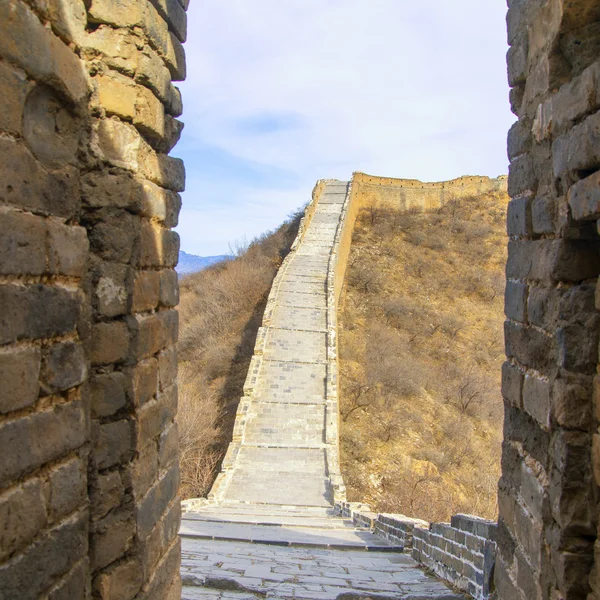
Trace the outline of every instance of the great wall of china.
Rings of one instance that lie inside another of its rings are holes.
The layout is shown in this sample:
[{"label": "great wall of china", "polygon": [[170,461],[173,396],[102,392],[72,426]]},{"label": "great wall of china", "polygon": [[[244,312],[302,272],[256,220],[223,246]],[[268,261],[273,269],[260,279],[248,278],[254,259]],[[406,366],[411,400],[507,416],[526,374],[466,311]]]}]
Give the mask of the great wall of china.
[{"label": "great wall of china", "polygon": [[[181,133],[181,97],[171,82],[185,78],[186,0],[52,0],[1,0],[0,5],[0,257],[0,523],[0,599],[170,599],[181,598],[176,399],[177,280],[174,269],[179,240],[174,232],[184,183],[183,163],[168,156]],[[277,477],[261,488],[241,459],[256,450],[265,434],[280,444],[276,428],[284,403],[277,399],[270,414],[256,394],[262,384],[247,388],[247,422],[240,420],[230,457],[215,493],[215,506],[194,507],[202,519],[188,512],[181,532],[185,543],[183,573],[189,598],[255,598],[240,577],[281,583],[282,596],[357,598],[379,590],[381,597],[454,597],[414,567],[414,559],[477,595],[493,585],[498,600],[599,600],[598,500],[600,477],[598,342],[599,322],[600,117],[599,4],[594,0],[509,2],[508,18],[510,102],[518,120],[508,133],[509,175],[506,354],[503,376],[505,427],[497,525],[459,516],[450,523],[431,526],[346,505],[335,464],[333,378],[318,402],[310,402],[312,414],[294,444],[316,445],[316,422],[325,414],[325,438],[321,440],[322,470],[300,487],[338,505],[309,507],[230,512],[225,518],[209,514],[243,497],[244,485],[277,501],[287,500]],[[324,341],[313,357],[335,352],[332,308],[340,291],[358,189],[368,196],[376,185],[408,207],[446,197],[448,186],[356,176],[346,209],[346,225],[337,232],[336,262],[315,278],[328,283],[308,331]],[[263,363],[253,365],[257,373],[269,362],[289,362],[267,354],[277,345],[292,363],[304,363],[286,337],[278,338],[277,300],[267,315]],[[313,218],[287,267],[309,247],[313,224],[334,225],[317,201]],[[327,261],[298,260],[295,276],[310,279]],[[229,575],[198,574],[198,564],[211,556]],[[283,270],[276,283],[283,299],[295,279]],[[288,373],[316,372],[329,362],[323,358]],[[222,538],[226,526],[240,550],[236,555]],[[388,550],[412,545],[412,557]],[[308,313],[292,303],[294,319]],[[330,553],[344,547],[343,564]],[[265,477],[277,471],[263,460]],[[461,181],[467,187],[481,184],[477,178]],[[336,573],[345,585],[329,586]],[[374,550],[365,564],[364,547]]]}]

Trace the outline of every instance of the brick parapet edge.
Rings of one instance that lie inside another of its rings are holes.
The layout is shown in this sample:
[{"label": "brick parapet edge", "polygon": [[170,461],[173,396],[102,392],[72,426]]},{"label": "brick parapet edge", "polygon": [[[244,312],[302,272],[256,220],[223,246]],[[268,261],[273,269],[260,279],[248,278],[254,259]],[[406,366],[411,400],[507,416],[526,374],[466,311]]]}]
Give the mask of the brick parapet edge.
[{"label": "brick parapet edge", "polygon": [[351,519],[356,526],[370,529],[374,533],[396,546],[403,547],[405,552],[410,552],[415,560],[449,583],[477,600],[487,600],[492,597],[496,549],[497,525],[495,521],[486,520],[476,516],[459,514],[452,517],[450,523],[431,523],[397,514],[378,513],[371,511],[367,504],[356,502],[336,502],[335,507],[338,516]]}]

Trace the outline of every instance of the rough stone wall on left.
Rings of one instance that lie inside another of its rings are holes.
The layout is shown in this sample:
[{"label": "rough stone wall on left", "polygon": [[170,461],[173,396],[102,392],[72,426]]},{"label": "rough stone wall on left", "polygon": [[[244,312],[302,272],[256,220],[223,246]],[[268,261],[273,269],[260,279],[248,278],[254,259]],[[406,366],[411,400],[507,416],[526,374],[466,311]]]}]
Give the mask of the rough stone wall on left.
[{"label": "rough stone wall on left", "polygon": [[175,232],[184,180],[183,162],[167,155],[181,134],[181,96],[172,82],[185,78],[186,0],[0,0],[0,335],[0,599],[174,599],[180,597],[178,528],[180,517],[176,404],[177,277],[174,271],[179,243]]}]

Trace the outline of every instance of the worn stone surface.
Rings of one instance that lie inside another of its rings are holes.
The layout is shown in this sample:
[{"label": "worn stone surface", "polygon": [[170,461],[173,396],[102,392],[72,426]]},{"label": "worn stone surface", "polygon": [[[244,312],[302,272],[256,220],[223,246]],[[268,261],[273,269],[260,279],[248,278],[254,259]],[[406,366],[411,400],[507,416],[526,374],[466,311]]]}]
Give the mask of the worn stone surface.
[{"label": "worn stone surface", "polygon": [[[181,96],[170,80],[185,73],[182,43],[187,36],[185,6],[177,0],[123,2],[119,0],[6,0],[0,7],[0,367],[0,598],[61,600],[174,598],[179,585],[177,550],[177,486],[159,487],[177,467],[176,401],[177,277],[173,267],[177,262],[178,236],[169,230],[177,224],[185,173],[181,161],[166,156],[181,134]],[[151,567],[144,564],[148,546],[137,530],[150,519],[165,524]],[[152,399],[161,409],[151,428],[140,428],[141,408]],[[153,511],[142,510],[148,490],[161,489]]]},{"label": "worn stone surface", "polygon": [[495,579],[499,600],[600,599],[600,581],[594,551],[598,522],[596,503],[597,485],[591,474],[600,472],[592,378],[598,367],[598,304],[592,298],[600,269],[598,236],[593,226],[599,217],[598,177],[600,117],[598,55],[591,48],[598,48],[600,32],[597,26],[598,3],[587,0],[565,3],[509,2],[508,20],[510,49],[507,60],[513,110],[520,120],[511,129],[508,146],[511,163],[508,189],[513,198],[509,209],[506,311],[506,348],[509,361],[503,369],[503,394],[506,400],[502,471],[499,492],[498,562]]}]

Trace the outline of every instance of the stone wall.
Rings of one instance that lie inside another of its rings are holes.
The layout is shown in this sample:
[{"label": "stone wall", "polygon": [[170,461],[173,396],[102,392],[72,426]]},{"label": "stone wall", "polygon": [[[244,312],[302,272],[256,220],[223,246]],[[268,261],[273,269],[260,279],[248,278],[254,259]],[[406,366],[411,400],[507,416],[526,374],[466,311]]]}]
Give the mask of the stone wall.
[{"label": "stone wall", "polygon": [[597,280],[600,269],[600,247],[597,228],[600,211],[600,4],[595,0],[560,1],[556,0],[511,1],[508,13],[508,68],[512,110],[518,117],[507,138],[510,158],[508,232],[510,238],[507,272],[505,339],[507,359],[503,369],[503,391],[505,411],[502,475],[499,487],[499,521],[496,581],[499,597],[504,600],[569,599],[600,599],[600,547],[596,541],[598,521],[597,505],[600,476],[600,445],[597,427],[600,414],[600,381],[597,374],[600,295]]},{"label": "stone wall", "polygon": [[178,257],[178,236],[170,229],[176,224],[185,177],[181,161],[167,156],[180,135],[181,98],[171,81],[186,76],[182,44],[186,35],[186,0],[86,0],[1,0],[0,15],[0,349],[0,598],[98,598],[115,600],[179,598],[179,520],[176,403],[177,278],[173,269]]}]

